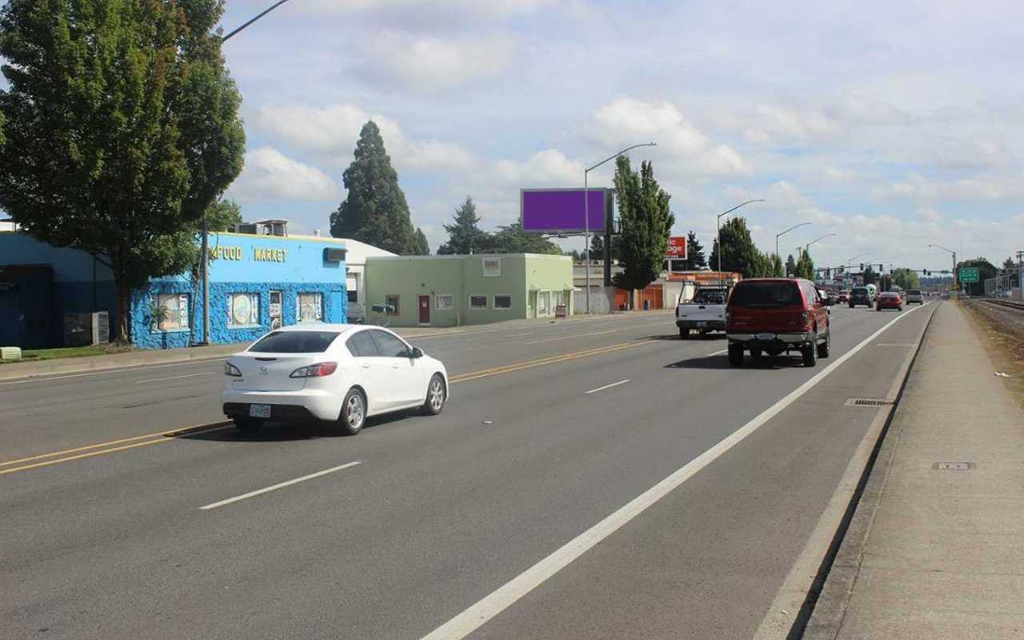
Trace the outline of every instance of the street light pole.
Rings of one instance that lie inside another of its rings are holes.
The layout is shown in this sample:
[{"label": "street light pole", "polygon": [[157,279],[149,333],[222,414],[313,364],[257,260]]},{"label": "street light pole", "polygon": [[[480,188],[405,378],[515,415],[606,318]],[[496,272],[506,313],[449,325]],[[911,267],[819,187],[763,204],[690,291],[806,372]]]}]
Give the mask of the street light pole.
[{"label": "street light pole", "polygon": [[[642,147],[651,147],[658,146],[653,142],[632,145],[585,169],[584,209],[585,213],[585,250],[586,292],[585,296],[586,302],[586,314],[590,315],[590,274],[589,253],[590,243],[588,181],[589,172],[635,148]],[[606,227],[605,231],[607,234],[607,219],[605,222]]]},{"label": "street light pole", "polygon": [[[780,233],[776,234],[776,252],[775,254],[781,265],[781,258],[779,250],[779,238],[784,235],[798,228],[803,226],[810,225],[810,222],[803,222],[787,229]],[[721,254],[721,250],[719,250],[719,255]],[[788,272],[786,275],[788,276]]]},{"label": "street light pole", "polygon": [[958,290],[960,285],[958,278],[956,252],[944,246],[935,244],[928,244],[929,248],[936,248],[941,249],[950,253],[952,257],[953,267],[952,271],[954,278],[954,290]]},{"label": "street light pole", "polygon": [[[203,335],[202,340],[199,344],[206,345],[210,344],[210,315],[209,292],[209,272],[208,233],[207,216],[204,209],[203,218],[201,249],[201,269],[203,284]],[[275,9],[289,1],[290,0],[279,0],[271,6],[244,23],[221,38],[221,43],[225,42],[255,22]]]},{"label": "street light pole", "polygon": [[724,216],[748,204],[756,202],[765,202],[765,199],[753,199],[742,203],[731,208],[717,215],[716,222],[716,241],[718,252],[717,268],[718,274],[718,285],[721,286],[721,276],[722,272],[721,263],[721,259],[723,251],[720,239],[720,219]]}]

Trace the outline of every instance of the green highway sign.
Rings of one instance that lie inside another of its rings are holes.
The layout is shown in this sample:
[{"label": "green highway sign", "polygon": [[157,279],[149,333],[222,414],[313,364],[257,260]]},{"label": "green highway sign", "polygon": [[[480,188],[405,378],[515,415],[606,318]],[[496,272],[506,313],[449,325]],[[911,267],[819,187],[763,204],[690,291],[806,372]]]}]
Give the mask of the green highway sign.
[{"label": "green highway sign", "polygon": [[964,267],[959,269],[958,280],[962,283],[975,283],[979,282],[980,276],[980,272],[978,268],[974,267]]}]

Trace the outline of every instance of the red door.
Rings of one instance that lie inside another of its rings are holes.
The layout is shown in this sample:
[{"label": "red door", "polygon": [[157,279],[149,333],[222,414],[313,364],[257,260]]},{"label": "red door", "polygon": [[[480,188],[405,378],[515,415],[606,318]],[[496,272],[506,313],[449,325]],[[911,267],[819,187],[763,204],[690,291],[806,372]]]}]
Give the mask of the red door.
[{"label": "red door", "polygon": [[418,298],[419,320],[419,324],[424,325],[430,325],[430,295],[419,295]]}]

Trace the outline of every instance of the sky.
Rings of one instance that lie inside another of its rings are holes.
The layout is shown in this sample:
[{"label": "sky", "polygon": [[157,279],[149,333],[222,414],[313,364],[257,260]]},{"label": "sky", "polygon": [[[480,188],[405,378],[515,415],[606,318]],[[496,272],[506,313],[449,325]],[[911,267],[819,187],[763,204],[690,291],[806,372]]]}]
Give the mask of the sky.
[{"label": "sky", "polygon": [[[656,177],[670,195],[677,236],[693,229],[710,252],[717,214],[747,199],[765,199],[741,209],[761,250],[774,252],[776,234],[798,223],[811,222],[779,239],[782,257],[824,235],[810,250],[817,265],[838,265],[863,252],[868,262],[919,269],[948,269],[952,258],[929,243],[999,263],[1024,247],[1024,59],[1024,4],[1018,0],[758,1],[559,0],[292,0],[224,44],[228,65],[241,90],[248,147],[244,171],[226,194],[242,204],[245,218],[289,218],[294,233],[329,232],[329,215],[346,196],[343,181],[361,126],[371,117],[379,125],[413,218],[435,248],[447,238],[443,226],[466,196],[473,196],[485,230],[518,220],[520,188],[582,187],[584,168],[631,144],[652,141],[658,146],[630,152],[632,161],[652,160]],[[272,0],[228,0],[223,26],[228,31],[270,5]],[[612,162],[591,173],[590,185],[611,187]],[[569,239],[564,248],[582,248],[583,239]]]}]

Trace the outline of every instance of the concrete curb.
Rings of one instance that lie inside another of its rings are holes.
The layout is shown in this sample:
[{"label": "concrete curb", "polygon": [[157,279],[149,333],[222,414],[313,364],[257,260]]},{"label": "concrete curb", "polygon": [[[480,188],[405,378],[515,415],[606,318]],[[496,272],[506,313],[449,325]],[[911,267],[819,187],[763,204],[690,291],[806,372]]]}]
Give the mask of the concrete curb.
[{"label": "concrete curb", "polygon": [[[787,637],[790,640],[836,640],[859,573],[863,554],[899,442],[903,413],[900,401],[913,377],[915,363],[927,339],[936,310],[930,315],[906,373],[899,387],[893,408],[890,412],[843,520],[815,582],[821,586],[818,593],[810,592],[801,615]],[[888,437],[891,429],[895,437]]]},{"label": "concrete curb", "polygon": [[47,376],[133,368],[139,367],[219,359],[245,348],[247,343],[242,344],[222,345],[163,351],[143,351],[118,354],[58,359],[36,363],[8,364],[0,368],[0,381],[21,380]]}]

